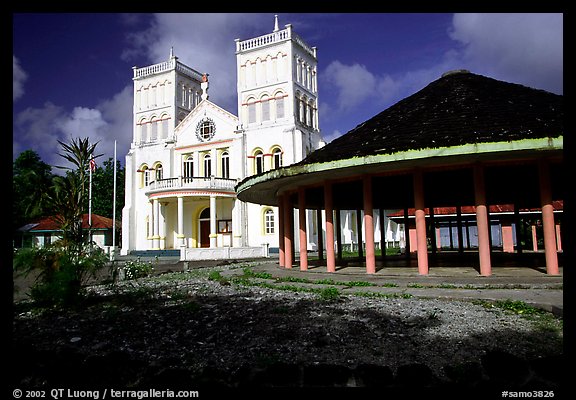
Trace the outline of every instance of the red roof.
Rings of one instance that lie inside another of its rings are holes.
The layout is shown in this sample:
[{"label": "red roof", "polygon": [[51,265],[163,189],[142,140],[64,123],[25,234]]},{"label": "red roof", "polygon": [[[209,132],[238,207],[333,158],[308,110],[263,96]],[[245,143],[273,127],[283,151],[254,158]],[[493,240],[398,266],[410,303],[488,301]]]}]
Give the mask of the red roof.
[{"label": "red roof", "polygon": [[[61,230],[60,225],[57,218],[53,216],[49,216],[41,219],[31,224],[27,225],[27,227],[32,226],[31,228],[25,230],[30,232],[37,231],[56,231]],[[112,229],[113,225],[113,220],[96,214],[92,214],[92,229]],[[89,222],[89,214],[84,214],[82,220],[83,218],[82,227],[84,230],[89,228],[88,220]],[[120,223],[117,222],[117,228]]]},{"label": "red roof", "polygon": [[[489,211],[491,214],[508,213],[514,213],[514,206],[511,204],[505,204],[503,205],[489,205]],[[448,215],[457,213],[457,207],[433,207],[434,215]],[[461,206],[461,214],[475,214],[476,210],[476,206]],[[552,201],[554,210],[563,210],[563,200]],[[520,208],[519,213],[535,212],[539,212],[540,208]],[[405,211],[401,210],[396,212],[387,214],[386,215],[393,218],[398,217],[403,217]],[[415,212],[415,208],[411,208],[407,211],[410,216],[414,216]],[[425,208],[426,214],[429,214],[429,208]]]}]

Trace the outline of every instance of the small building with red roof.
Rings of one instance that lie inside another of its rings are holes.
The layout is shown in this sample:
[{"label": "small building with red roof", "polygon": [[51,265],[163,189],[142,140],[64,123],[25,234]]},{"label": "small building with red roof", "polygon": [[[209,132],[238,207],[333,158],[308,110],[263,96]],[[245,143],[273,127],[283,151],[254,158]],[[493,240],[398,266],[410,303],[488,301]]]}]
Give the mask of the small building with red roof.
[{"label": "small building with red roof", "polygon": [[[54,243],[61,238],[62,230],[57,217],[53,216],[48,216],[23,226],[19,230],[22,234],[22,242],[19,244],[23,247],[42,247]],[[112,219],[95,214],[92,214],[90,218],[89,214],[83,214],[82,219],[82,228],[87,231],[90,229],[90,219],[91,221],[92,241],[107,252],[112,245],[114,224]],[[116,227],[118,233],[121,225],[117,220]]]}]

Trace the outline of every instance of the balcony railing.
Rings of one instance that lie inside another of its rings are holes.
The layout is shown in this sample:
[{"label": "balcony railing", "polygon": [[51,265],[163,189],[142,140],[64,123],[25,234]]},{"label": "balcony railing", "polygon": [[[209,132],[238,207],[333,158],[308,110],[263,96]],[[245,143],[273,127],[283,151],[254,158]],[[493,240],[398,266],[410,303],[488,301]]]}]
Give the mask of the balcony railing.
[{"label": "balcony railing", "polygon": [[212,176],[210,177],[179,177],[156,180],[151,182],[148,186],[148,193],[155,192],[153,193],[169,190],[179,190],[183,189],[200,190],[213,190],[224,191],[234,193],[235,191],[235,186],[239,180],[233,179],[221,178]]}]

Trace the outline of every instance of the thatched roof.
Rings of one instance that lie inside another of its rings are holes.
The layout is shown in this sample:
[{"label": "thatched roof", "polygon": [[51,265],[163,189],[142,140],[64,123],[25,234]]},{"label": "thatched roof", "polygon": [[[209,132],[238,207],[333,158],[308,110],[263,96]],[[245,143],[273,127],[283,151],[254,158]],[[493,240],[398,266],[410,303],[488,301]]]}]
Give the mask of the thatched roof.
[{"label": "thatched roof", "polygon": [[511,141],[526,139],[563,136],[563,96],[479,75],[462,70],[445,74],[416,93],[402,100],[323,147],[311,153],[300,165],[381,154],[391,154],[402,151],[455,146],[466,144]]}]

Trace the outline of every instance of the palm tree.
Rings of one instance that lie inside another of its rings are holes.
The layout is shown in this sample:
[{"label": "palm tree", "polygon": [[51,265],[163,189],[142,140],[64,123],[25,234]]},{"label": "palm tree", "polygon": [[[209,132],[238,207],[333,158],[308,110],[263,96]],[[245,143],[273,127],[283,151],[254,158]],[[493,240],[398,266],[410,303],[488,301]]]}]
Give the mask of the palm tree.
[{"label": "palm tree", "polygon": [[63,245],[79,257],[86,241],[86,236],[82,229],[82,216],[85,212],[84,208],[87,201],[87,190],[90,160],[101,156],[103,154],[95,155],[94,151],[98,143],[90,144],[89,138],[82,139],[78,138],[69,144],[58,141],[65,151],[59,155],[72,164],[73,167],[57,166],[57,168],[68,170],[65,177],[59,176],[54,179],[53,192],[50,197],[49,202],[54,214],[63,230]]}]

